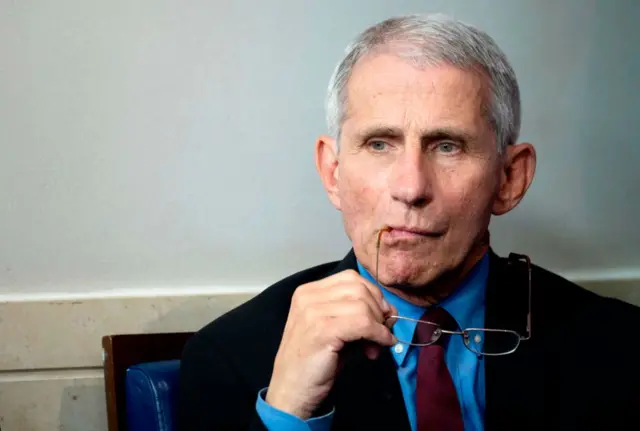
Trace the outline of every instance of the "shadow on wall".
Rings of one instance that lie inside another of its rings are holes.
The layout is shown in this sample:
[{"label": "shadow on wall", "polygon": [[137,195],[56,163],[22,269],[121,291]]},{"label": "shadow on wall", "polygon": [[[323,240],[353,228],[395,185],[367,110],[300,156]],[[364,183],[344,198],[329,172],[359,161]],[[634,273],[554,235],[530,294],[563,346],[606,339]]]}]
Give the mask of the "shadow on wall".
[{"label": "shadow on wall", "polygon": [[[592,243],[600,244],[601,254],[600,259],[606,261],[607,266],[615,268],[638,268],[640,236],[638,225],[640,218],[640,201],[636,198],[640,187],[640,154],[637,143],[637,133],[634,126],[640,116],[640,93],[637,89],[637,78],[640,73],[640,61],[633,43],[628,43],[640,36],[637,24],[640,14],[640,7],[613,7],[601,4],[601,18],[598,27],[589,33],[592,40],[588,61],[588,79],[582,92],[582,101],[581,123],[590,125],[581,129],[582,159],[584,188],[593,192],[586,194],[585,210],[591,225],[597,227]],[[617,31],[611,32],[609,23],[616,22]]]},{"label": "shadow on wall", "polygon": [[[500,256],[505,256],[512,252],[527,254],[531,258],[533,263],[553,272],[565,271],[572,268],[584,266],[584,263],[593,260],[593,251],[589,246],[589,240],[578,230],[571,226],[571,222],[562,214],[550,212],[544,208],[536,209],[531,201],[524,201],[513,212],[493,219],[490,231],[497,230],[498,235],[492,235],[492,245]],[[508,235],[501,234],[508,231]]]},{"label": "shadow on wall", "polygon": [[[523,129],[528,129],[539,152],[538,169],[530,194],[515,212],[517,219],[509,214],[497,223],[496,233],[507,232],[500,240],[506,253],[511,248],[526,246],[533,259],[552,270],[597,272],[603,270],[630,269],[637,271],[639,259],[640,230],[637,226],[640,218],[640,201],[635,199],[640,181],[640,157],[634,125],[640,115],[636,78],[640,73],[640,60],[632,43],[640,34],[637,26],[640,8],[602,3],[594,5],[594,26],[581,36],[588,39],[581,55],[575,59],[583,67],[571,75],[572,79],[563,82],[551,77],[542,84],[557,89],[554,110],[539,111],[533,108],[534,115],[525,114]],[[534,106],[543,106],[550,101],[536,99],[537,94],[529,94],[525,101],[535,100]],[[562,54],[561,62],[571,62],[574,56]],[[560,111],[563,115],[554,117]],[[611,30],[614,22],[616,30]]]},{"label": "shadow on wall", "polygon": [[89,379],[75,379],[73,384],[64,388],[61,399],[59,430],[70,431],[107,431],[107,421],[105,395],[104,386],[101,379],[99,380],[93,378]]}]

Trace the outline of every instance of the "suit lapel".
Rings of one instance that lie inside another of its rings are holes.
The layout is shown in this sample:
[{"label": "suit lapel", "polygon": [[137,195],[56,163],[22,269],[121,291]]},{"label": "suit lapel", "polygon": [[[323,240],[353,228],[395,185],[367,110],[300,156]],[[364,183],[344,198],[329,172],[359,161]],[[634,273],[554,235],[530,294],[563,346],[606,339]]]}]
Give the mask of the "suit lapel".
[{"label": "suit lapel", "polygon": [[379,429],[410,430],[410,426],[399,381],[397,375],[396,364],[388,349],[382,349],[379,359],[373,360],[366,358],[361,349],[352,349],[346,363],[336,382],[335,389],[335,404],[336,408],[335,429],[345,430],[364,429]]},{"label": "suit lapel", "polygon": [[[359,345],[354,342],[347,353],[347,360],[328,399],[336,409],[334,429],[386,429],[409,430],[410,427],[394,361],[388,349],[383,349],[379,359],[372,361],[365,357]],[[533,336],[531,340],[523,341],[515,352],[509,355],[484,357],[485,365],[485,385],[486,397],[485,430],[540,429],[544,415],[543,409],[544,389],[544,367],[541,342],[536,335],[536,312],[535,305],[541,298],[536,298],[535,279],[533,279]],[[526,266],[521,264],[511,264],[490,250],[490,267],[487,285],[485,328],[512,329],[524,336],[528,307],[528,288]],[[335,266],[333,274],[349,269],[357,270],[355,255],[352,249],[347,256]]]},{"label": "suit lapel", "polygon": [[[383,348],[379,357],[375,360],[368,359],[364,354],[361,343],[356,342],[349,345],[344,353],[344,365],[336,380],[332,391],[327,401],[336,408],[333,429],[340,430],[369,429],[380,429],[411,430],[397,373],[397,366],[391,355],[389,349]],[[351,269],[357,271],[357,261],[352,249],[343,260],[337,264],[332,274]]]},{"label": "suit lapel", "polygon": [[329,275],[333,275],[343,271],[351,269],[351,270],[358,271],[356,257],[353,249],[351,249],[343,259],[339,262],[337,264],[333,270],[331,271]]},{"label": "suit lapel", "polygon": [[[530,340],[521,342],[517,350],[512,354],[501,356],[484,356],[486,396],[485,426],[486,430],[501,430],[526,429],[542,415],[542,405],[534,406],[532,401],[542,399],[542,355],[536,355],[535,340],[532,336]],[[490,251],[490,267],[487,288],[485,326],[489,328],[514,330],[525,336],[526,320],[528,308],[528,287],[526,265],[518,263],[511,263]]]}]

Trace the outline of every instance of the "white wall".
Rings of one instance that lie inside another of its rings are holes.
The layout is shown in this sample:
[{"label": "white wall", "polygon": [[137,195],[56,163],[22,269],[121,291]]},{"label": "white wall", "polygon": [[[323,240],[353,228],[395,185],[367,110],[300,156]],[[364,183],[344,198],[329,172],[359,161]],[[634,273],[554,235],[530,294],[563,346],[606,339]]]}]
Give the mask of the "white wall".
[{"label": "white wall", "polygon": [[640,151],[637,143],[640,61],[637,50],[640,1],[401,1],[375,0],[187,1],[151,0],[0,1],[0,294],[56,292],[79,293],[157,287],[186,289],[201,286],[264,285],[301,268],[342,257],[348,246],[339,218],[324,195],[313,166],[313,139],[324,130],[323,98],[328,78],[347,41],[363,28],[390,15],[418,11],[444,11],[487,29],[505,49],[518,73],[522,89],[524,122],[522,138],[536,143],[539,154],[538,178],[521,208],[495,221],[491,232],[498,252],[529,252],[537,263],[575,277],[620,277],[640,274]]}]

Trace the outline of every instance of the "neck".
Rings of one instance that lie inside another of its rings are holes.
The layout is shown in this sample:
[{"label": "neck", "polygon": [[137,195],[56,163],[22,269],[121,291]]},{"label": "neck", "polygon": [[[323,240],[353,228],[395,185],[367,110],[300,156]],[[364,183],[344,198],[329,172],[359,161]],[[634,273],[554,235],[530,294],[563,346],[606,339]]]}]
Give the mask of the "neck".
[{"label": "neck", "polygon": [[440,275],[435,280],[422,287],[384,286],[390,291],[407,301],[422,307],[429,307],[438,304],[454,292],[456,289],[468,275],[475,265],[479,262],[489,249],[489,231],[474,245],[461,264],[457,267]]}]

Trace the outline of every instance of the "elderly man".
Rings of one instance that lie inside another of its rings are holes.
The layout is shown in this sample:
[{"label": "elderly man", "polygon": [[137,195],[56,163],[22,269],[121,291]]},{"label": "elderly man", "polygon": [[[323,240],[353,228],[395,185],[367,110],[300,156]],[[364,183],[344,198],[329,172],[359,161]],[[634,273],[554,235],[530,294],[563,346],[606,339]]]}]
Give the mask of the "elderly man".
[{"label": "elderly man", "polygon": [[354,247],[342,261],[323,264],[292,275],[200,330],[187,344],[182,359],[179,423],[184,431],[246,430],[411,430],[638,429],[636,414],[640,405],[640,372],[636,362],[633,334],[640,328],[640,310],[618,300],[598,296],[530,263],[526,256],[499,257],[490,250],[488,228],[491,216],[509,212],[522,200],[534,177],[536,157],[532,144],[517,142],[520,124],[520,104],[517,80],[504,54],[487,34],[466,24],[438,16],[413,15],[386,20],[364,31],[350,46],[330,81],[327,108],[330,134],[316,140],[316,166],[331,203],[342,213],[345,230]]}]

